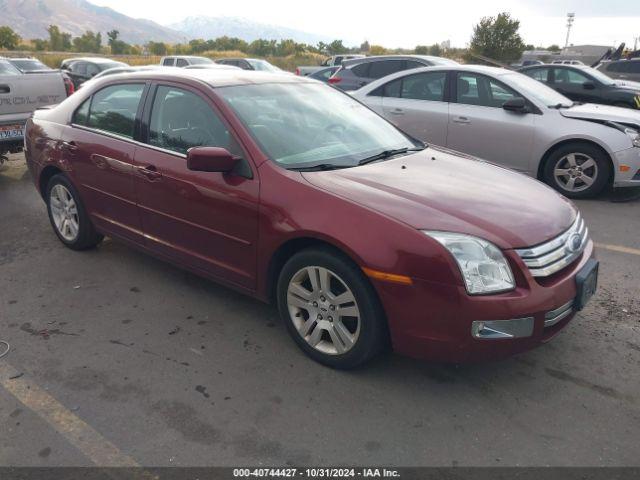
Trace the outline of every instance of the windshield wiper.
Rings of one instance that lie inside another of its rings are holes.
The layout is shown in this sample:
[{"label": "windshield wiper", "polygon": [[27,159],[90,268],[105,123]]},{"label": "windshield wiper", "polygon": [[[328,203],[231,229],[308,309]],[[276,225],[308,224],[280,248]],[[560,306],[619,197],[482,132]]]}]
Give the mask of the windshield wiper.
[{"label": "windshield wiper", "polygon": [[374,162],[380,160],[384,160],[400,154],[416,151],[420,151],[425,149],[427,145],[413,148],[407,148],[407,147],[396,149],[385,150],[379,153],[365,158],[359,161],[357,165],[363,165]]},{"label": "windshield wiper", "polygon": [[334,170],[352,167],[354,165],[341,165],[325,163],[321,163],[323,164],[319,164],[301,167],[288,167],[289,170],[304,172],[311,171],[323,171]]}]

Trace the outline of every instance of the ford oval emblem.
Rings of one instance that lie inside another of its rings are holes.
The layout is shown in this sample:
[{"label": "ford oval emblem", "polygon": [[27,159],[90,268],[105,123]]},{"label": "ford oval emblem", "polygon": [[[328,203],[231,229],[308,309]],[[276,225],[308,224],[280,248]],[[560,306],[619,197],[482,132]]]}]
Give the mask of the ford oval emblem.
[{"label": "ford oval emblem", "polygon": [[574,233],[570,235],[565,244],[566,251],[569,253],[573,253],[578,252],[581,246],[582,242],[582,236],[578,233]]}]

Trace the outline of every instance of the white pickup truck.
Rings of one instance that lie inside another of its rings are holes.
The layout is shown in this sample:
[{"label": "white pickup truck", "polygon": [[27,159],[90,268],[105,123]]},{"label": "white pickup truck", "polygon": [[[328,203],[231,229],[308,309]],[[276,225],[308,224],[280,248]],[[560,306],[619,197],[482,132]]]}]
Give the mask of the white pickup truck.
[{"label": "white pickup truck", "polygon": [[357,58],[362,58],[366,55],[356,54],[344,54],[342,55],[335,55],[328,58],[319,66],[298,66],[296,69],[295,74],[301,76],[307,76],[320,70],[327,67],[336,66],[340,66],[344,60],[347,60]]},{"label": "white pickup truck", "polygon": [[0,58],[0,164],[5,159],[4,154],[17,152],[22,149],[24,138],[24,126],[26,121],[37,108],[58,104],[74,91],[69,79],[62,72],[55,70],[33,73],[23,73],[5,59]]}]

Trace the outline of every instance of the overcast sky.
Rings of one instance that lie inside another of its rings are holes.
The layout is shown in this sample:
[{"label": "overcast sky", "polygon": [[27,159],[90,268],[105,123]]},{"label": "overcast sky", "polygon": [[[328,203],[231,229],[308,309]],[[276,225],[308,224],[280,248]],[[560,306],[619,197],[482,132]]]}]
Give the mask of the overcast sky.
[{"label": "overcast sky", "polygon": [[343,39],[350,45],[367,40],[372,44],[379,44],[389,47],[413,47],[419,44],[429,44],[450,40],[453,46],[464,47],[469,41],[473,26],[483,16],[492,16],[505,10],[521,21],[521,33],[526,43],[547,46],[554,43],[563,46],[565,41],[567,12],[575,12],[576,18],[569,43],[582,44],[616,45],[623,41],[633,47],[634,37],[640,36],[640,13],[637,0],[459,0],[438,2],[423,0],[375,1],[352,0],[341,2],[321,0],[235,0],[231,2],[204,0],[180,0],[178,4],[164,0],[89,0],[96,4],[107,6],[133,17],[150,19],[162,24],[170,24],[188,16],[237,16],[260,22],[283,26]]}]

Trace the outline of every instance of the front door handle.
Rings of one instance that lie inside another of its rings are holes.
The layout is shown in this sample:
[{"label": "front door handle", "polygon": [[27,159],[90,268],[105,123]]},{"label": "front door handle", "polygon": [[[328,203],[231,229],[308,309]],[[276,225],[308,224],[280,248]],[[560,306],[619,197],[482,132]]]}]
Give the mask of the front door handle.
[{"label": "front door handle", "polygon": [[400,108],[395,108],[391,110],[390,111],[389,113],[393,115],[404,115],[404,110]]},{"label": "front door handle", "polygon": [[75,153],[78,149],[78,148],[77,144],[73,141],[63,141],[62,144],[63,148],[71,153]]},{"label": "front door handle", "polygon": [[138,166],[137,169],[138,172],[145,177],[150,181],[156,181],[161,179],[162,175],[157,169],[154,165],[148,165],[146,166]]},{"label": "front door handle", "polygon": [[459,117],[454,117],[453,121],[454,123],[463,124],[470,124],[471,122],[471,120],[467,117],[461,116],[457,116]]},{"label": "front door handle", "polygon": [[4,84],[0,85],[0,94],[6,94],[10,93],[11,89],[9,85],[7,84]]}]

